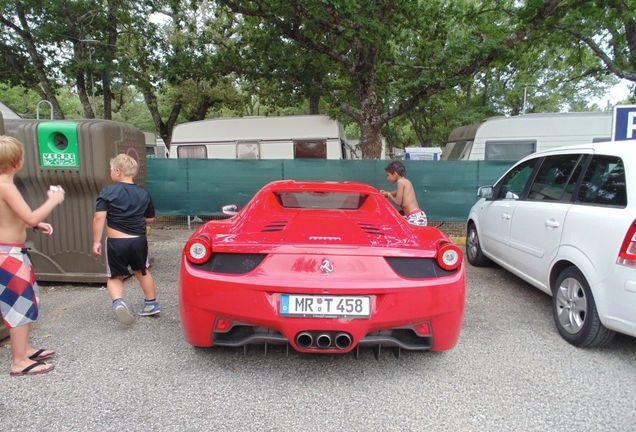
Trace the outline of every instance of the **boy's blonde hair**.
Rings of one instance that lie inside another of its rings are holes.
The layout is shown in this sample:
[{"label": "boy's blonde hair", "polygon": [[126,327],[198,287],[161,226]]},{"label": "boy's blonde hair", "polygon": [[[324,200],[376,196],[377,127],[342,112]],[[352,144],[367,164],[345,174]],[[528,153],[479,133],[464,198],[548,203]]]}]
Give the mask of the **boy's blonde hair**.
[{"label": "boy's blonde hair", "polygon": [[118,155],[110,160],[110,164],[112,168],[120,169],[123,175],[127,177],[133,177],[137,174],[138,166],[137,162],[133,158],[126,154],[118,154]]},{"label": "boy's blonde hair", "polygon": [[16,167],[22,159],[24,155],[24,146],[18,139],[8,136],[0,135],[0,173],[3,174],[9,170]]}]

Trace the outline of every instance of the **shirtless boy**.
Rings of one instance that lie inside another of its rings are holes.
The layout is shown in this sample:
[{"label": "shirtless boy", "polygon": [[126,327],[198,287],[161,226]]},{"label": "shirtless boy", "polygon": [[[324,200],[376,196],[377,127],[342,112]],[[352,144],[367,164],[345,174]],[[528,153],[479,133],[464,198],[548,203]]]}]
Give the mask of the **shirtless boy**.
[{"label": "shirtless boy", "polygon": [[32,323],[37,320],[39,309],[39,292],[38,287],[25,244],[27,227],[43,233],[51,236],[53,229],[50,224],[42,222],[56,206],[64,201],[65,191],[59,186],[54,186],[47,192],[48,198],[37,210],[31,210],[14,183],[14,176],[24,166],[24,148],[22,143],[14,137],[0,136],[0,309],[5,326],[9,329],[12,359],[10,369],[11,376],[44,374],[54,369],[54,365],[48,364],[44,361],[55,355],[54,351],[34,348],[30,342]]},{"label": "shirtless boy", "polygon": [[425,213],[419,207],[414,189],[412,183],[405,177],[406,173],[406,169],[402,163],[398,161],[393,161],[385,167],[387,179],[390,183],[397,183],[397,190],[392,192],[381,190],[380,192],[387,198],[391,200],[401,208],[408,222],[411,224],[419,226],[427,226],[427,218]]}]

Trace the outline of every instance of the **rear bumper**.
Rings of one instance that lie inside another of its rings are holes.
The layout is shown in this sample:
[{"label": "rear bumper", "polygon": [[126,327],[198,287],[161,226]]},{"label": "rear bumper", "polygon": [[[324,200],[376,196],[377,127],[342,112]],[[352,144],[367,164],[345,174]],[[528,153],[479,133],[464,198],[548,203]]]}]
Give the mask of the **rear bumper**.
[{"label": "rear bumper", "polygon": [[[304,284],[299,280],[292,282],[269,279],[265,277],[254,278],[230,277],[204,273],[192,268],[186,261],[182,259],[179,286],[181,320],[186,341],[195,346],[207,347],[215,345],[236,346],[266,343],[289,344],[299,352],[349,352],[357,346],[380,345],[415,350],[428,349],[440,351],[451,349],[458,340],[463,319],[465,294],[465,277],[463,265],[452,275],[438,278],[417,280],[395,277],[390,280],[369,282],[369,288],[364,288],[360,280],[349,283],[332,280],[318,288],[312,283]],[[279,312],[281,293],[336,295],[368,295],[371,299],[371,313],[369,319],[294,317],[281,316]],[[345,332],[352,340],[345,349],[335,347],[335,343],[321,348],[314,343],[300,347],[296,338],[303,332],[309,332],[313,335],[328,334],[333,338]],[[212,332],[218,319],[230,320],[235,326],[231,330]],[[412,330],[414,325],[429,322],[431,334],[421,335]]]}]

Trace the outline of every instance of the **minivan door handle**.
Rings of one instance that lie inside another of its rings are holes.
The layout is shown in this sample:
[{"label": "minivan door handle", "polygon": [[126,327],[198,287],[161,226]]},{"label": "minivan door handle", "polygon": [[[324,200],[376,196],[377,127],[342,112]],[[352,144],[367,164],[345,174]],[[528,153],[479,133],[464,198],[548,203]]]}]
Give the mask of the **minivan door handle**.
[{"label": "minivan door handle", "polygon": [[559,227],[560,225],[558,221],[554,219],[549,219],[545,221],[545,224],[546,228],[551,229],[555,229]]},{"label": "minivan door handle", "polygon": [[501,217],[502,217],[503,220],[510,220],[511,218],[511,214],[509,213],[502,213]]}]

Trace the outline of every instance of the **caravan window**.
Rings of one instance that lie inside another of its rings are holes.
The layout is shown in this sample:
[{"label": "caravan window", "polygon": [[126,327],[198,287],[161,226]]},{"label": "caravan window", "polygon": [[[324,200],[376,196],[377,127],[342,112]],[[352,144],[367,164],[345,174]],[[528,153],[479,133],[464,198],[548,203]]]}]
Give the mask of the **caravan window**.
[{"label": "caravan window", "polygon": [[177,148],[177,158],[194,158],[207,159],[207,149],[205,145],[179,145]]},{"label": "caravan window", "polygon": [[258,141],[239,141],[236,145],[236,159],[260,159],[260,145]]},{"label": "caravan window", "polygon": [[326,140],[293,140],[294,148],[294,159],[326,159],[327,155],[326,144]]},{"label": "caravan window", "polygon": [[536,151],[536,140],[508,140],[504,141],[485,141],[485,160],[505,160],[516,161]]}]

